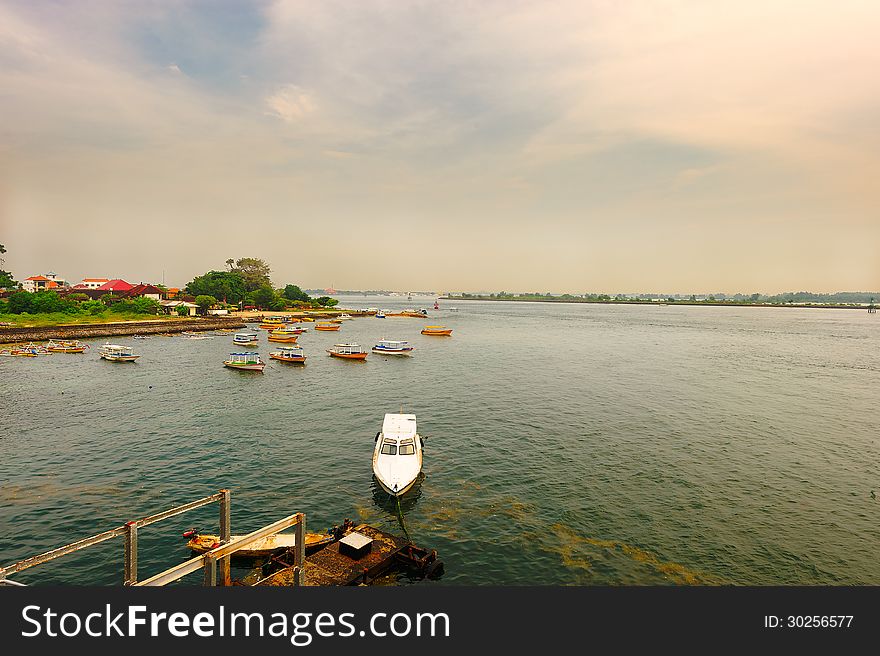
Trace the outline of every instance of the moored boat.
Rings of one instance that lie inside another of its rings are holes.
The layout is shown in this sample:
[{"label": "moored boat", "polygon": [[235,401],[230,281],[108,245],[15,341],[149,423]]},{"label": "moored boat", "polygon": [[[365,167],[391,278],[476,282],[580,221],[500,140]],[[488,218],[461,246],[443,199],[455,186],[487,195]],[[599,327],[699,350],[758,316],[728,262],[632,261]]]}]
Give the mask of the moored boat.
[{"label": "moored boat", "polygon": [[284,362],[297,363],[305,363],[307,357],[304,353],[303,347],[299,346],[291,346],[293,347],[284,346],[270,353],[270,358],[273,359]]},{"label": "moored boat", "polygon": [[383,489],[394,496],[400,496],[410,489],[418,478],[422,467],[422,439],[417,432],[417,423],[415,414],[397,414],[387,413],[384,418],[382,429],[376,437],[372,461],[372,467],[375,478]]},{"label": "moored boat", "polygon": [[268,341],[286,343],[296,343],[298,338],[298,334],[279,331],[271,331],[267,337]]},{"label": "moored boat", "polygon": [[382,339],[370,349],[375,353],[381,353],[387,355],[399,355],[406,356],[411,354],[414,349],[407,341],[399,341]]},{"label": "moored boat", "polygon": [[139,358],[140,354],[134,354],[132,347],[124,345],[118,345],[106,343],[100,347],[99,354],[101,358],[113,362],[132,362]]},{"label": "moored boat", "polygon": [[[268,536],[260,540],[253,542],[246,547],[235,552],[232,558],[245,558],[268,557],[279,551],[293,548],[295,544],[295,535],[281,533]],[[217,547],[221,544],[219,535],[200,534],[190,535],[189,533],[184,536],[190,538],[186,546],[196,553],[204,553]],[[305,553],[310,554],[333,542],[336,538],[331,534],[325,534],[305,533]],[[233,536],[229,539],[235,540],[242,536]]]},{"label": "moored boat", "polygon": [[367,352],[361,348],[359,344],[353,343],[348,343],[344,344],[337,344],[332,348],[326,350],[330,356],[346,359],[359,360],[365,360],[367,356]]},{"label": "moored boat", "polygon": [[84,353],[89,347],[88,345],[77,340],[49,340],[46,346],[46,350],[53,353]]},{"label": "moored boat", "polygon": [[242,332],[234,334],[232,342],[238,346],[257,346],[258,342],[258,334],[255,332]]},{"label": "moored boat", "polygon": [[265,367],[265,364],[257,353],[248,352],[242,353],[231,353],[229,359],[223,362],[224,366],[235,369],[247,371],[257,371],[262,372]]},{"label": "moored boat", "polygon": [[340,324],[331,323],[329,322],[325,323],[316,323],[315,328],[316,331],[337,331],[341,328]]},{"label": "moored boat", "polygon": [[452,330],[444,326],[426,326],[422,329],[421,334],[425,335],[440,336],[451,336]]},{"label": "moored boat", "polygon": [[386,318],[386,312],[383,310],[378,310],[375,314],[376,319],[377,318]]},{"label": "moored boat", "polygon": [[45,347],[32,342],[20,347],[15,347],[9,350],[8,355],[20,357],[36,357],[40,355],[47,355],[51,352]]}]

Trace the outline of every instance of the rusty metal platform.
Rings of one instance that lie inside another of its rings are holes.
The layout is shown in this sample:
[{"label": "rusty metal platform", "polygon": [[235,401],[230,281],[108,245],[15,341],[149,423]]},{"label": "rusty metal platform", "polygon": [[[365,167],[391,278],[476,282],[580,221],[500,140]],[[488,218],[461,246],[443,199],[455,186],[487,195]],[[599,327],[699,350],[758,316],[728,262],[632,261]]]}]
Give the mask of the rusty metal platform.
[{"label": "rusty metal platform", "polygon": [[[353,530],[374,539],[371,552],[356,560],[340,553],[339,542],[334,543],[313,554],[306,557],[303,568],[303,585],[312,586],[337,586],[356,585],[364,582],[368,583],[399,564],[398,554],[412,545],[406,540],[365,524],[356,526]],[[293,567],[287,567],[259,581],[256,585],[269,586],[294,586],[294,574]]]}]

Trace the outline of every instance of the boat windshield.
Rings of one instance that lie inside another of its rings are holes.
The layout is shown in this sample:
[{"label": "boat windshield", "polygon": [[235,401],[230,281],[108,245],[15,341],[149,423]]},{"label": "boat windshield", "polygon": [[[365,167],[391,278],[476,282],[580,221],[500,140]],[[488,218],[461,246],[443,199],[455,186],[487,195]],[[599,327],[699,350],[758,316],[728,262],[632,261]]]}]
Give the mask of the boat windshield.
[{"label": "boat windshield", "polygon": [[386,455],[397,455],[397,447],[395,443],[391,442],[384,442],[381,448],[381,454]]},{"label": "boat windshield", "polygon": [[414,444],[401,444],[399,448],[399,455],[414,455]]}]

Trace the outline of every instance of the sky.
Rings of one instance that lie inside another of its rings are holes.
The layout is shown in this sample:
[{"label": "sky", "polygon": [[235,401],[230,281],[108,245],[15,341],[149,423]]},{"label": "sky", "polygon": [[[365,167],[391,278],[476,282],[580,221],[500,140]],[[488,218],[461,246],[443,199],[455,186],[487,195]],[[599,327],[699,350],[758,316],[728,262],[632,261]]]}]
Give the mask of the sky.
[{"label": "sky", "polygon": [[873,0],[522,1],[422,2],[387,0],[242,2],[169,0],[44,2],[0,0],[0,242],[6,246],[5,265],[19,279],[51,270],[74,282],[89,276],[180,285],[234,257],[261,257],[271,264],[274,283],[314,288],[461,291],[644,292],[752,292],[870,290],[880,289],[880,50],[880,4]]}]

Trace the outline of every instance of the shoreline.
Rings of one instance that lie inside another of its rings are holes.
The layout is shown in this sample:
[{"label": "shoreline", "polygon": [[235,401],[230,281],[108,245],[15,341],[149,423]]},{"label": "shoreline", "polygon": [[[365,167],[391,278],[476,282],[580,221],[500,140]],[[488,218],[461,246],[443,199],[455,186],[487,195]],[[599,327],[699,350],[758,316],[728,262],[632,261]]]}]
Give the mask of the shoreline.
[{"label": "shoreline", "polygon": [[144,334],[178,333],[188,331],[203,331],[245,328],[248,322],[258,321],[267,316],[282,316],[294,318],[333,318],[346,312],[355,316],[366,314],[363,310],[338,310],[293,312],[248,312],[235,315],[182,318],[122,321],[98,323],[64,324],[45,326],[8,326],[0,327],[0,344],[11,343],[23,343],[53,339],[76,339]]},{"label": "shoreline", "polygon": [[459,297],[439,297],[439,300],[452,302],[459,301],[527,302],[542,303],[585,304],[620,305],[677,306],[709,306],[732,307],[767,308],[779,308],[834,309],[859,310],[867,311],[870,306],[862,305],[830,304],[774,304],[718,301],[666,301],[658,302],[645,300],[595,301],[591,300],[555,299],[523,298]]}]

